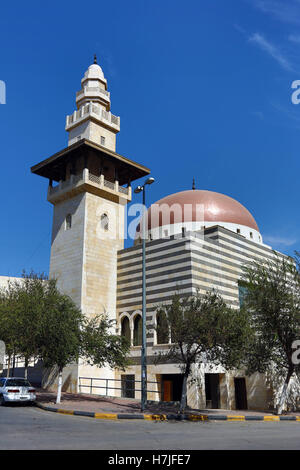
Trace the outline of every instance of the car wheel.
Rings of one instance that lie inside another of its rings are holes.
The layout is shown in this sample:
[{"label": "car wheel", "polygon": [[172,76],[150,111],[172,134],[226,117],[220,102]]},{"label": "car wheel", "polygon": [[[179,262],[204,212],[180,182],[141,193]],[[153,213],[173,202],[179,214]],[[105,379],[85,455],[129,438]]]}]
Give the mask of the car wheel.
[{"label": "car wheel", "polygon": [[0,397],[0,406],[4,406],[5,404],[6,403],[4,398],[2,394]]}]

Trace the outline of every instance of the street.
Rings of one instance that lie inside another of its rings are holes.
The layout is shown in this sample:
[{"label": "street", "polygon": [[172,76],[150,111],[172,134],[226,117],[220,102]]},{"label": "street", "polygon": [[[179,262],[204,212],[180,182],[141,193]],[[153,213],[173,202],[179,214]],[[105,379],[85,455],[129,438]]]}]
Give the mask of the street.
[{"label": "street", "polygon": [[202,450],[293,450],[300,449],[300,422],[200,422],[196,423],[186,422],[155,422],[136,420],[113,421],[63,415],[44,411],[34,407],[20,406],[0,407],[0,450],[18,449],[35,450],[49,449],[62,450],[88,449],[125,450],[143,449],[152,450],[166,449],[185,450],[197,449]]}]

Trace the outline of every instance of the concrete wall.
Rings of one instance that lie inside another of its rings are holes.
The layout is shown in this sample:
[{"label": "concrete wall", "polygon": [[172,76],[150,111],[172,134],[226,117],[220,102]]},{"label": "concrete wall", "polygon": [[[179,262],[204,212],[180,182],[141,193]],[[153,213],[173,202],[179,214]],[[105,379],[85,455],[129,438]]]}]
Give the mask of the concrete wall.
[{"label": "concrete wall", "polygon": [[[64,293],[70,296],[79,307],[81,307],[82,287],[82,276],[85,226],[85,211],[86,199],[85,194],[80,194],[71,199],[60,202],[54,206],[51,251],[49,278],[57,278],[59,289]],[[66,230],[66,217],[69,213],[72,217],[72,224],[71,229]]]},{"label": "concrete wall", "polygon": [[115,152],[116,150],[116,134],[103,126],[100,126],[92,121],[86,121],[71,130],[69,134],[69,140],[68,145],[71,145],[84,138],[94,142],[99,145],[103,145],[101,142],[101,136],[105,137],[105,147]]}]

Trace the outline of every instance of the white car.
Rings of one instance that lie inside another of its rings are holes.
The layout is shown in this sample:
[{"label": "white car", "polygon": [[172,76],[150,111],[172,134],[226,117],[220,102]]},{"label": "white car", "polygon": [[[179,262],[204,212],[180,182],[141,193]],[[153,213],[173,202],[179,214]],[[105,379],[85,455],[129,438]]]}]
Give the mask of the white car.
[{"label": "white car", "polygon": [[19,402],[26,402],[32,403],[36,401],[36,396],[35,389],[31,385],[28,380],[23,378],[13,377],[9,377],[7,378],[0,378],[0,405],[5,405],[6,403]]}]

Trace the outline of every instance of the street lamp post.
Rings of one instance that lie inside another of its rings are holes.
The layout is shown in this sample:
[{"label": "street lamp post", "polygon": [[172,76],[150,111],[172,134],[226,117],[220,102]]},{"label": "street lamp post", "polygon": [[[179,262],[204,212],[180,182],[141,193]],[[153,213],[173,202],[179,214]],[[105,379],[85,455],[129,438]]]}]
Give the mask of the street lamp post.
[{"label": "street lamp post", "polygon": [[145,189],[146,185],[150,185],[155,181],[154,178],[150,177],[145,182],[143,186],[139,186],[135,189],[135,193],[143,192],[143,201],[144,213],[142,217],[142,337],[141,360],[141,383],[142,387],[141,400],[141,411],[145,411],[147,400],[147,365],[146,342],[146,242],[145,238],[146,234],[146,221],[147,211],[146,213]]}]

